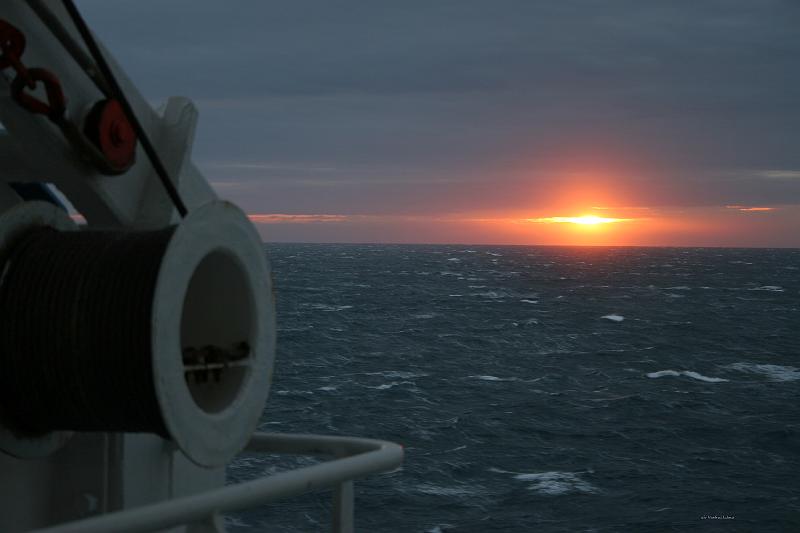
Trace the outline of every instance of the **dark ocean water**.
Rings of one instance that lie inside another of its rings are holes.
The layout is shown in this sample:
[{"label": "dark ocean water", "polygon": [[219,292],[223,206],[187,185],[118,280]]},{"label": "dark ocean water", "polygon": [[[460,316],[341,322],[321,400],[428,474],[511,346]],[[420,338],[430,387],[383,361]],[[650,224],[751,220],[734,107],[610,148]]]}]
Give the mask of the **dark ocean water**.
[{"label": "dark ocean water", "polygon": [[[367,532],[784,531],[800,530],[800,250],[343,245],[269,245],[277,290],[279,335],[275,377],[260,429],[268,431],[355,435],[396,441],[406,447],[403,469],[365,479],[356,484],[356,529]],[[312,532],[329,530],[331,494],[324,491],[228,518],[230,531]],[[232,482],[313,462],[275,457],[242,457],[228,469]]]}]

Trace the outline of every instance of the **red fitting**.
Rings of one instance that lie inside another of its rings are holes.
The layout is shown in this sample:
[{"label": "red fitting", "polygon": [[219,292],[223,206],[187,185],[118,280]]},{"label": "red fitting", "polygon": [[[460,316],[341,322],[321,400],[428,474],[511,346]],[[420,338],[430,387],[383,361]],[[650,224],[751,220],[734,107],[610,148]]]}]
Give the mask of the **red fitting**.
[{"label": "red fitting", "polygon": [[26,41],[24,34],[11,24],[4,20],[0,19],[0,50],[4,53],[0,57],[0,70],[4,69],[10,66],[19,64],[19,59],[22,55],[25,49]]},{"label": "red fitting", "polygon": [[[66,101],[58,78],[50,71],[40,68],[31,68],[26,70],[26,75],[17,75],[11,85],[11,95],[22,107],[33,113],[46,115],[53,120],[58,120],[63,117],[66,107]],[[39,81],[44,84],[47,101],[43,101],[25,90],[30,80],[34,88]]]},{"label": "red fitting", "polygon": [[131,167],[135,161],[137,137],[119,102],[113,99],[105,99],[97,102],[87,116],[84,125],[84,133],[99,149],[106,158],[109,164],[114,170],[122,172]]}]

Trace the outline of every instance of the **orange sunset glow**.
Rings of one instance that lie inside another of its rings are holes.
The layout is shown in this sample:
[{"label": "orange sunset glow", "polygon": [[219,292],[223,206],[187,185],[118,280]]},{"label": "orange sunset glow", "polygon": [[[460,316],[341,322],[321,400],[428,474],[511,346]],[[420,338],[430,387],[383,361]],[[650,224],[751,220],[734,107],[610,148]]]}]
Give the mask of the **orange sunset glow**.
[{"label": "orange sunset glow", "polygon": [[[265,239],[281,238],[302,241],[324,238],[336,242],[372,242],[389,237],[394,242],[417,243],[422,235],[425,242],[436,243],[514,244],[523,245],[631,246],[752,246],[758,244],[763,235],[776,234],[778,229],[800,216],[800,209],[788,206],[765,208],[719,206],[697,207],[595,207],[584,210],[548,210],[475,212],[407,215],[399,214],[279,214],[273,213],[251,214],[250,219],[260,228]],[[792,244],[791,236],[777,243],[787,245]]]},{"label": "orange sunset glow", "polygon": [[[670,223],[665,217],[641,216],[641,211],[635,208],[617,209],[595,207],[588,211],[548,215],[530,216],[508,219],[506,223],[500,225],[497,230],[515,234],[516,240],[521,241],[525,239],[546,244],[590,245],[615,245],[631,242],[639,242],[647,235]],[[601,213],[591,213],[600,209]]]},{"label": "orange sunset glow", "polygon": [[571,217],[565,217],[561,216],[527,219],[528,222],[551,223],[568,223],[582,225],[593,225],[614,223],[630,221],[634,219],[626,218],[617,218],[601,217],[593,215],[581,215],[583,216]]},{"label": "orange sunset glow", "polygon": [[[797,234],[785,230],[800,221],[800,207],[791,203],[777,203],[745,191],[727,192],[731,184],[741,188],[743,180],[709,179],[713,186],[703,195],[691,185],[666,179],[670,169],[640,160],[630,147],[619,144],[601,149],[576,142],[568,148],[553,148],[546,157],[534,158],[523,155],[501,170],[481,170],[481,176],[493,174],[499,183],[488,188],[479,178],[459,184],[454,190],[450,181],[424,183],[425,192],[401,193],[400,185],[391,195],[375,191],[369,202],[333,206],[325,194],[313,201],[305,200],[301,211],[254,212],[251,216],[267,241],[441,243],[587,246],[798,246]],[[753,191],[799,183],[800,172],[752,172],[764,176]],[[339,187],[349,195],[334,198],[358,198],[366,189],[358,183],[343,182]]]}]

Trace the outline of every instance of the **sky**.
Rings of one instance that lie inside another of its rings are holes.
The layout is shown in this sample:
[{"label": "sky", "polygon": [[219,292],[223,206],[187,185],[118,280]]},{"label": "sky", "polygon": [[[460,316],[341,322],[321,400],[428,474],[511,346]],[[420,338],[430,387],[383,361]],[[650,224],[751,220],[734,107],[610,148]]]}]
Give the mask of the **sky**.
[{"label": "sky", "polygon": [[244,207],[266,241],[799,247],[800,235],[800,3],[795,0],[389,0],[339,1],[79,0],[79,9],[143,94],[156,105],[172,95],[190,96],[201,112],[193,158],[219,195]]}]

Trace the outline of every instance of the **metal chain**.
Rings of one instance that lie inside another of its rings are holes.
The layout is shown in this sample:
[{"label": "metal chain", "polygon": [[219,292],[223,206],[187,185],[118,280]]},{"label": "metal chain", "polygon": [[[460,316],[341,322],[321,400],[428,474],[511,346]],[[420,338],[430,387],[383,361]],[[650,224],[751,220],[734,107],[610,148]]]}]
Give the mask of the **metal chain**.
[{"label": "metal chain", "polygon": [[[79,126],[66,118],[66,100],[58,77],[49,70],[41,68],[28,68],[21,60],[26,44],[25,35],[16,27],[4,20],[0,19],[0,71],[11,68],[16,75],[11,83],[11,96],[20,106],[32,113],[45,115],[56,125],[81,158],[104,174],[111,175],[118,174],[125,171],[112,165],[104,153],[88,139]],[[40,81],[44,85],[46,101],[41,100],[30,92],[36,88]]]},{"label": "metal chain", "polygon": [[[20,59],[25,49],[26,39],[22,32],[7,21],[0,19],[0,72],[10,67],[15,71],[15,77],[11,84],[11,95],[18,104],[32,113],[46,115],[62,132],[81,157],[103,173],[111,175],[125,172],[130,164],[118,167],[100,150],[91,142],[80,128],[66,117],[66,100],[58,76],[43,68],[27,68]],[[64,6],[90,53],[91,59],[86,58],[78,62],[85,68],[88,61],[94,60],[102,82],[98,85],[108,98],[115,100],[121,105],[125,118],[138,138],[166,192],[180,216],[186,217],[188,210],[159,156],[133,110],[87,26],[71,0],[62,0]],[[47,100],[43,101],[27,91],[33,91],[39,82],[43,83]],[[58,26],[55,31],[57,38],[64,43],[65,35]],[[51,32],[55,28],[53,20],[48,19]],[[96,76],[90,74],[90,78],[97,83]],[[74,54],[74,48],[69,51]]]},{"label": "metal chain", "polygon": [[[60,82],[55,74],[48,70],[41,68],[27,68],[21,59],[25,49],[26,39],[22,32],[6,21],[0,19],[0,50],[2,54],[0,58],[0,69],[12,68],[16,74],[11,86],[11,94],[14,100],[24,108],[33,113],[46,115],[55,123],[63,119],[66,108],[66,100]],[[45,87],[46,101],[40,99],[29,92],[35,89],[40,81]]]},{"label": "metal chain", "polygon": [[16,28],[4,20],[0,19],[0,48],[4,54],[0,58],[0,70],[4,70],[10,66],[14,68],[18,76],[22,76],[26,80],[26,84],[32,88],[32,80],[27,80],[27,70],[19,59],[24,51],[26,43],[25,36]]}]

